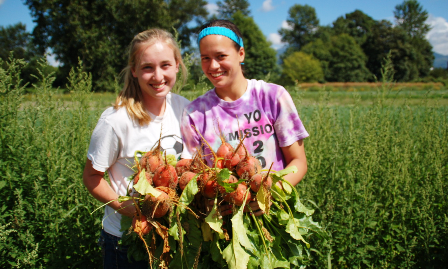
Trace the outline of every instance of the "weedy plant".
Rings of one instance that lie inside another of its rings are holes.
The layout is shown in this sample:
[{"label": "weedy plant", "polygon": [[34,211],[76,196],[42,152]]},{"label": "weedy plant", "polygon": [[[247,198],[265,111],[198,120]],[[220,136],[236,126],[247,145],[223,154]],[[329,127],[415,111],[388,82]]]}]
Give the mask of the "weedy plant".
[{"label": "weedy plant", "polygon": [[24,87],[20,87],[20,71],[25,62],[11,58],[8,62],[8,69],[0,69],[0,195],[2,203],[0,210],[0,224],[2,228],[2,239],[0,243],[0,267],[5,268],[19,267],[30,268],[40,267],[51,268],[69,268],[88,267],[100,261],[96,244],[101,219],[98,215],[90,216],[91,208],[97,204],[90,196],[83,186],[81,177],[86,158],[87,145],[92,128],[92,118],[97,118],[98,114],[91,111],[91,78],[79,67],[72,70],[67,88],[72,93],[69,102],[60,102],[54,95],[55,90],[51,86],[54,76],[40,74],[39,83],[33,86],[34,92],[29,101],[24,102]]},{"label": "weedy plant", "polygon": [[[311,251],[309,263],[311,268],[444,268],[448,262],[448,203],[447,198],[448,172],[448,106],[437,104],[448,98],[441,92],[436,99],[424,95],[415,97],[412,101],[389,90],[393,83],[389,83],[370,94],[370,99],[362,100],[362,93],[347,93],[339,97],[346,105],[334,106],[330,100],[335,93],[318,92],[316,102],[305,102],[303,92],[296,90],[290,91],[310,137],[305,140],[309,172],[296,188],[303,203],[314,210],[313,218],[325,228],[330,237],[327,243],[310,239],[309,243],[320,252]],[[101,263],[101,253],[96,243],[101,225],[102,212],[89,213],[102,205],[87,193],[82,183],[82,174],[91,133],[105,105],[91,94],[91,78],[78,67],[72,70],[67,87],[70,97],[61,101],[51,85],[54,76],[41,74],[32,94],[25,97],[25,88],[20,85],[20,70],[25,64],[22,60],[9,59],[6,69],[0,69],[0,201],[0,268],[98,268]],[[192,100],[207,90],[206,84],[195,83],[180,93]],[[185,242],[198,240],[194,230],[185,236]],[[207,248],[206,243],[186,251],[197,253],[199,248]],[[197,223],[192,217],[189,221],[191,228]],[[188,257],[194,263],[195,257]]]},{"label": "weedy plant", "polygon": [[[448,174],[448,110],[447,106],[429,105],[427,99],[422,98],[419,104],[411,105],[407,104],[406,99],[391,98],[393,83],[388,83],[377,90],[376,97],[367,105],[359,105],[359,95],[354,94],[351,106],[334,106],[328,103],[325,93],[321,95],[321,100],[312,106],[297,106],[310,136],[305,142],[308,162],[308,173],[297,187],[301,197],[316,202],[315,219],[325,227],[331,238],[329,242],[330,252],[315,256],[318,268],[330,267],[339,268],[445,268],[448,263],[448,204],[447,200]],[[392,67],[386,62],[383,77],[391,78]],[[404,105],[397,105],[398,101]]]}]

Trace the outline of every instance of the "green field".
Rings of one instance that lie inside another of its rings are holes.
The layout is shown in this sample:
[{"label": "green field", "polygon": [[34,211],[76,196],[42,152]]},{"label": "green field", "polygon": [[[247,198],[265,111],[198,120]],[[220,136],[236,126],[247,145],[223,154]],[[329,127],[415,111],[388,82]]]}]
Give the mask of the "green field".
[{"label": "green field", "polygon": [[[325,227],[330,239],[325,242],[318,238],[310,238],[313,261],[312,268],[444,268],[448,262],[448,179],[448,89],[429,91],[406,90],[390,91],[386,86],[369,91],[358,92],[336,91],[306,91],[295,88],[289,89],[296,103],[299,114],[311,136],[304,141],[308,162],[308,173],[296,187],[307,206],[316,210],[314,217]],[[52,78],[43,78],[32,95],[25,94],[25,89],[18,87],[19,68],[11,66],[9,70],[0,70],[0,200],[0,268],[99,268],[101,253],[96,243],[101,227],[102,209],[90,214],[101,204],[88,194],[82,183],[82,174],[91,133],[101,112],[115,99],[113,94],[91,94],[90,77],[79,71],[73,72],[67,89],[71,94],[58,94],[50,86]],[[180,94],[192,99],[204,92],[203,88],[191,86]]]}]

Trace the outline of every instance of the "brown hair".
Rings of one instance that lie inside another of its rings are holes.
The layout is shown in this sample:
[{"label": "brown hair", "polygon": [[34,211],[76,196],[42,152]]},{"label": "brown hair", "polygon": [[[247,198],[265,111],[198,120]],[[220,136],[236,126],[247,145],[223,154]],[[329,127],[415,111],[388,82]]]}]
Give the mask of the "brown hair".
[{"label": "brown hair", "polygon": [[179,48],[172,34],[162,29],[154,28],[142,32],[136,35],[131,42],[128,49],[128,64],[122,71],[124,82],[124,87],[117,97],[113,106],[116,110],[122,107],[125,107],[131,119],[137,121],[142,126],[150,122],[151,118],[144,108],[143,97],[138,81],[139,80],[132,75],[132,70],[140,60],[142,52],[148,47],[158,42],[163,42],[173,49],[175,61],[181,66],[182,85],[185,84],[187,77],[187,70],[183,62]]}]

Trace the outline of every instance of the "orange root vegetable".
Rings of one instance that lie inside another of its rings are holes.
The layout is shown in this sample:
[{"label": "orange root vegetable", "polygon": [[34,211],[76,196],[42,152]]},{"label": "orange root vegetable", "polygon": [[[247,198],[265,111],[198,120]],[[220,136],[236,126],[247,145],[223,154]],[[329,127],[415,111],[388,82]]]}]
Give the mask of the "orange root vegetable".
[{"label": "orange root vegetable", "polygon": [[224,161],[224,159],[218,159],[215,163],[215,168],[217,168],[221,169],[225,168]]},{"label": "orange root vegetable", "polygon": [[261,187],[263,176],[260,174],[256,174],[251,177],[249,185],[252,191],[254,192],[258,192],[259,188]]},{"label": "orange root vegetable", "polygon": [[[145,175],[146,179],[151,186],[153,184],[152,177],[151,173],[145,171]],[[139,177],[140,173],[137,173],[134,178],[134,185],[136,185],[138,183],[139,179]]]},{"label": "orange root vegetable", "polygon": [[[216,152],[216,156],[220,158],[224,158],[228,152],[233,152],[234,150],[233,146],[230,143],[226,142],[224,135],[220,127],[219,122],[216,122],[217,124],[219,135],[219,137],[222,143],[221,145]],[[216,132],[216,129],[215,130]]]},{"label": "orange root vegetable", "polygon": [[254,175],[251,178],[249,185],[252,191],[254,192],[258,192],[259,189],[262,185],[266,187],[267,190],[270,190],[272,186],[272,178],[267,174],[260,174],[258,173]]},{"label": "orange root vegetable", "polygon": [[219,185],[216,180],[208,180],[204,185],[201,190],[201,192],[205,198],[212,199],[216,197],[218,190]]},{"label": "orange root vegetable", "polygon": [[[238,180],[235,176],[231,175],[230,176],[229,178],[224,180],[225,183],[234,183],[238,182]],[[224,196],[227,194],[226,189],[222,186],[218,186],[218,190],[221,195]]]},{"label": "orange root vegetable", "polygon": [[240,145],[236,148],[235,152],[238,156],[239,154],[240,159],[243,159],[246,155],[246,149],[243,143],[244,139],[246,138],[244,137],[241,141]]},{"label": "orange root vegetable", "polygon": [[261,165],[258,159],[252,156],[246,155],[246,157],[239,162],[236,168],[236,171],[239,177],[245,179],[250,179],[256,174],[261,172]]},{"label": "orange root vegetable", "polygon": [[162,165],[163,163],[162,155],[161,154],[162,150],[161,145],[161,139],[162,133],[161,131],[159,140],[150,151],[146,152],[146,153],[140,160],[138,172],[145,168],[147,172],[149,172],[154,173],[158,167]]},{"label": "orange root vegetable", "polygon": [[216,153],[217,157],[224,158],[229,152],[233,152],[234,150],[232,146],[224,140],[222,138],[222,143],[220,147],[218,149]]},{"label": "orange root vegetable", "polygon": [[142,215],[140,215],[140,220],[139,218],[136,214],[133,219],[132,224],[133,231],[137,233],[138,234],[146,235],[147,234],[152,230],[153,226],[148,223],[146,216]]},{"label": "orange root vegetable", "polygon": [[146,171],[149,171],[153,173],[163,164],[163,162],[161,154],[154,154],[156,155],[151,155],[146,157],[146,168],[145,166]]},{"label": "orange root vegetable", "polygon": [[[239,184],[236,190],[232,192],[227,194],[224,198],[224,200],[228,201],[230,203],[240,206],[243,204],[245,195],[246,195],[247,187],[245,184],[241,183],[242,184]],[[247,204],[252,198],[251,194],[249,191],[246,202]]]},{"label": "orange root vegetable", "polygon": [[239,163],[240,159],[241,159],[239,155],[234,152],[228,152],[224,158],[224,167],[230,170],[234,170],[232,169]]},{"label": "orange root vegetable", "polygon": [[180,177],[180,176],[185,173],[183,172],[190,171],[190,167],[193,161],[192,159],[182,159],[177,162],[175,167],[177,175]]},{"label": "orange root vegetable", "polygon": [[175,167],[172,166],[168,164],[159,167],[155,172],[153,178],[153,182],[155,187],[168,187],[172,189],[176,189],[178,182],[178,178]]},{"label": "orange root vegetable", "polygon": [[240,142],[235,150],[229,151],[228,151],[224,157],[224,167],[230,170],[233,170],[244,157],[248,154],[243,142],[246,137],[245,135],[240,141]]},{"label": "orange root vegetable", "polygon": [[175,190],[165,187],[156,187],[157,190],[161,191],[160,196],[156,197],[150,195],[146,195],[143,203],[142,212],[145,216],[152,218],[160,218],[166,215],[170,208],[171,208],[172,202],[175,196]]},{"label": "orange root vegetable", "polygon": [[190,172],[191,171],[187,171],[183,173],[179,179],[178,185],[181,190],[184,190],[187,185],[191,180],[192,179],[196,176],[196,173]]},{"label": "orange root vegetable", "polygon": [[209,171],[203,171],[197,178],[198,186],[201,188],[203,188],[207,182],[213,178],[214,176],[213,172]]},{"label": "orange root vegetable", "polygon": [[267,190],[270,190],[272,186],[272,179],[269,175],[264,179],[263,184],[263,186],[265,186]]}]

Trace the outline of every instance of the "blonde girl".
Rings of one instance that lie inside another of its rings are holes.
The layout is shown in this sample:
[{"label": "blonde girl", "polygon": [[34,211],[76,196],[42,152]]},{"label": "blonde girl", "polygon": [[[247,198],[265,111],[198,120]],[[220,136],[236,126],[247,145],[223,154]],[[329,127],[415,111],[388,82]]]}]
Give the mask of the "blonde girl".
[{"label": "blonde girl", "polygon": [[[162,135],[162,147],[164,147],[164,138],[181,142],[180,123],[183,108],[190,102],[186,99],[171,92],[175,85],[180,66],[184,83],[187,73],[177,43],[169,32],[159,29],[150,29],[136,35],[129,46],[127,67],[123,70],[124,76],[124,88],[116,99],[114,106],[107,109],[103,112],[93,132],[88,150],[86,163],[83,175],[84,184],[93,197],[103,203],[110,203],[106,206],[103,221],[103,230],[101,231],[100,244],[103,248],[104,268],[147,268],[147,262],[137,262],[129,263],[126,252],[126,248],[118,243],[121,237],[120,222],[122,215],[133,217],[135,209],[131,201],[118,202],[117,198],[121,195],[127,195],[129,183],[128,178],[132,176],[134,172],[129,168],[133,164],[135,150],[149,151]],[[104,174],[107,170],[111,184],[104,179]]]}]

